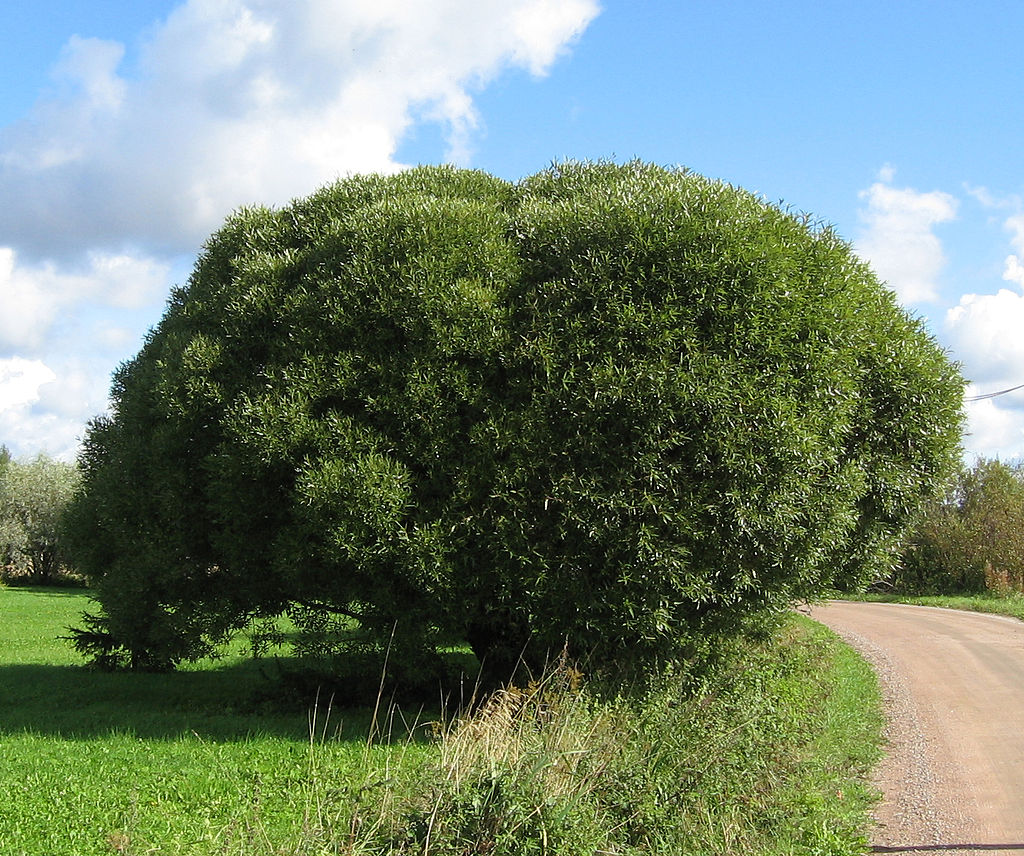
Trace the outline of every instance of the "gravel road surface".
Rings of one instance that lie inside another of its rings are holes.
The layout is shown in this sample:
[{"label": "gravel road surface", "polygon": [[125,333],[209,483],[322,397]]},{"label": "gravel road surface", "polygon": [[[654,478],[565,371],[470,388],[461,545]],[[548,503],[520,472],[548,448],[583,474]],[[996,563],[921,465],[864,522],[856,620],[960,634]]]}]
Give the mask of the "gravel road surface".
[{"label": "gravel road surface", "polygon": [[864,655],[879,675],[887,712],[887,754],[875,772],[875,783],[884,795],[876,811],[872,852],[1024,855],[1024,623],[1000,616],[908,605],[834,602],[811,608],[812,617],[833,629]]}]

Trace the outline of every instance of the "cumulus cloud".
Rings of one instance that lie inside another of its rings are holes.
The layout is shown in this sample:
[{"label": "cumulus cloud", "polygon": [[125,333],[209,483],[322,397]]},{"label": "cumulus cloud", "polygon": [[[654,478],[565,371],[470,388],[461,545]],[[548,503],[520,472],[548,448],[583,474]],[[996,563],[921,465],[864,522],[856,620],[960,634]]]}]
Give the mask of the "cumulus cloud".
[{"label": "cumulus cloud", "polygon": [[1021,333],[1024,328],[1024,295],[1007,289],[1000,289],[994,294],[966,294],[946,315],[946,332],[957,356],[964,365],[965,373],[972,381],[997,386],[1001,384],[1011,386],[1024,381],[1024,337]]},{"label": "cumulus cloud", "polygon": [[[967,422],[964,440],[964,450],[970,458],[984,457],[989,458],[998,457],[1004,460],[1024,459],[1024,419],[1019,409],[1002,405],[999,399],[986,399],[978,401],[968,401],[966,405]],[[967,391],[968,396],[980,394],[980,388],[972,384]]]},{"label": "cumulus cloud", "polygon": [[41,452],[69,461],[74,460],[87,421],[106,411],[111,364],[102,351],[99,356],[75,353],[57,354],[42,360],[17,357],[0,359],[0,441],[19,457],[30,457]]},{"label": "cumulus cloud", "polygon": [[[81,411],[68,412],[68,404],[72,402],[76,387],[91,383],[86,373],[65,372],[60,376],[51,367],[40,361],[15,357],[0,360],[0,437],[14,453],[26,456],[45,450],[56,457],[71,461],[74,457],[82,427]],[[62,402],[62,409],[55,410],[45,405],[47,399]]]},{"label": "cumulus cloud", "polygon": [[50,261],[33,264],[21,264],[13,248],[0,246],[0,352],[34,353],[44,346],[50,331],[59,314],[70,312],[86,301],[103,306],[125,309],[139,308],[161,298],[166,290],[169,265],[154,259],[126,253],[114,254],[89,251],[80,265],[62,266]]},{"label": "cumulus cloud", "polygon": [[123,74],[124,46],[94,39],[72,38],[58,65],[59,86],[26,120],[6,130],[0,141],[0,195],[23,202],[0,211],[0,240],[34,254],[133,244],[184,251],[195,247],[232,208],[253,202],[283,203],[347,172],[399,170],[394,153],[411,123],[426,118],[446,125],[452,157],[466,158],[477,119],[472,94],[508,67],[542,76],[599,11],[595,0],[436,0],[414,4],[398,0],[189,0],[176,8],[139,49],[137,76]]},{"label": "cumulus cloud", "polygon": [[910,188],[896,188],[891,184],[895,171],[887,165],[880,173],[879,180],[859,195],[867,203],[860,213],[865,228],[855,244],[856,251],[871,263],[876,272],[896,293],[902,303],[909,305],[937,300],[937,277],[946,261],[941,243],[932,230],[934,226],[955,219],[958,201],[949,194],[940,191],[920,192]]},{"label": "cumulus cloud", "polygon": [[52,370],[40,361],[16,357],[0,360],[0,411],[4,411],[24,407],[39,400],[41,387],[56,380],[56,376]]},{"label": "cumulus cloud", "polygon": [[112,365],[105,355],[69,353],[49,356],[44,360],[31,360],[19,357],[0,359],[0,441],[19,456],[30,457],[40,452],[69,461],[74,459],[87,422],[106,411],[109,381]]},{"label": "cumulus cloud", "polygon": [[[973,382],[966,395],[983,395],[1018,386],[1024,382],[1024,279],[1021,259],[1024,255],[1024,216],[1017,214],[1008,218],[1004,225],[1011,235],[1011,246],[1016,252],[1006,258],[1003,279],[1016,284],[1020,290],[1001,287],[993,293],[970,293],[962,296],[957,305],[947,310],[944,327],[944,337],[963,366],[964,374]],[[1005,395],[967,403],[968,428],[964,448],[972,456],[1024,458],[1024,390],[1016,390]]]},{"label": "cumulus cloud", "polygon": [[1024,263],[1022,259],[1024,255],[1024,214],[1017,214],[1007,219],[1005,226],[1012,233],[1011,244],[1015,252],[1006,258],[1003,276],[1004,280],[1016,283],[1019,287],[1024,288]]},{"label": "cumulus cloud", "polygon": [[47,271],[41,271],[39,276],[16,267],[16,255],[12,248],[0,248],[0,349],[7,350],[34,349],[39,346],[56,313],[56,299],[51,290],[46,287]]}]

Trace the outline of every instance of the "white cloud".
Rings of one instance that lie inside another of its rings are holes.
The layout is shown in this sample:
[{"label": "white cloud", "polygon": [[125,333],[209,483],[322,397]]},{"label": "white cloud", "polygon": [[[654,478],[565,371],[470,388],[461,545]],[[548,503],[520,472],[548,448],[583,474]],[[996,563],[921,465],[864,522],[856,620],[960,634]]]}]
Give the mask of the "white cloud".
[{"label": "white cloud", "polygon": [[[957,305],[948,310],[945,321],[946,339],[963,365],[966,376],[972,381],[984,385],[984,393],[1024,383],[1024,270],[1021,260],[1024,255],[1024,215],[1016,214],[1005,220],[1005,227],[1011,234],[1011,247],[1019,253],[1007,257],[1003,280],[1017,283],[1021,290],[1000,288],[993,294],[968,293],[962,296]],[[993,406],[1006,406],[1014,402],[1010,398]]]},{"label": "white cloud", "polygon": [[1018,255],[1009,255],[1006,259],[1004,268],[1003,279],[1017,284],[1024,287],[1024,268]]},{"label": "white cloud", "polygon": [[959,304],[948,311],[946,317],[947,339],[952,346],[957,357],[964,365],[965,374],[971,381],[988,385],[1004,384],[1008,387],[1024,381],[1024,295],[1005,289],[1001,289],[995,294],[967,294],[960,298]]},{"label": "white cloud", "polygon": [[978,186],[965,182],[963,186],[965,192],[974,199],[985,209],[1011,209],[1020,210],[1022,203],[1021,196],[1014,194],[995,194],[988,188],[984,186]]},{"label": "white cloud", "polygon": [[1024,288],[1024,263],[1022,259],[1024,255],[1024,214],[1017,214],[1007,219],[1005,227],[1012,233],[1011,244],[1015,252],[1006,258],[1003,276],[1004,280],[1017,283],[1020,287]]},{"label": "white cloud", "polygon": [[895,188],[890,183],[895,173],[892,167],[886,165],[880,173],[880,180],[859,195],[868,205],[861,213],[864,230],[855,247],[858,253],[871,263],[876,272],[906,305],[937,300],[937,278],[945,262],[941,243],[932,231],[934,226],[955,219],[958,202],[949,194],[938,191],[922,193],[910,188]]},{"label": "white cloud", "polygon": [[[964,450],[970,458],[984,457],[989,458],[998,457],[1003,460],[1024,459],[1024,420],[1019,410],[1006,408],[999,405],[996,399],[988,399],[980,401],[968,402],[966,406],[967,424],[964,440]],[[977,394],[977,388],[972,385],[968,390],[968,395]]]},{"label": "white cloud", "polygon": [[41,452],[69,461],[74,459],[86,421],[107,410],[108,373],[94,360],[71,356],[46,362],[20,358],[0,359],[0,444],[6,445],[17,457],[31,457]]},{"label": "white cloud", "polygon": [[584,29],[597,12],[597,2],[571,2],[553,3],[546,0],[531,0],[518,5],[508,4],[507,13],[510,33],[518,45],[514,53],[517,64],[525,64],[532,74],[539,76],[545,74],[549,66],[564,49],[567,41],[580,35]]},{"label": "white cloud", "polygon": [[53,321],[57,306],[55,296],[42,281],[47,278],[49,271],[27,272],[17,266],[14,249],[0,247],[0,349],[22,349],[33,350],[39,347],[46,331]]},{"label": "white cloud", "polygon": [[1012,233],[1011,244],[1017,252],[1024,254],[1024,214],[1019,213],[1008,218],[1005,224],[1006,228]]},{"label": "white cloud", "polygon": [[138,339],[135,331],[125,326],[119,326],[102,320],[93,328],[92,335],[99,349],[122,352],[127,351],[134,345],[138,345]]},{"label": "white cloud", "polygon": [[[948,310],[945,321],[945,339],[962,365],[965,376],[972,382],[966,394],[968,398],[1010,389],[1024,382],[1024,293],[1001,287],[995,294],[964,294],[957,305]],[[1001,396],[966,403],[968,423],[964,444],[969,457],[998,457],[1005,459],[1024,458],[1024,389]]]},{"label": "white cloud", "polygon": [[0,196],[23,201],[0,210],[0,241],[36,254],[133,244],[182,251],[196,247],[232,208],[253,202],[283,203],[347,172],[399,170],[394,152],[412,122],[425,116],[447,126],[451,157],[466,159],[477,120],[472,94],[506,68],[520,67],[535,75],[545,74],[562,51],[598,13],[597,0],[436,0],[411,4],[404,0],[189,0],[174,10],[140,49],[138,77],[129,79],[120,70],[122,46],[78,37],[69,42],[58,68],[63,87],[0,139]]},{"label": "white cloud", "polygon": [[126,92],[126,84],[117,74],[117,69],[124,56],[124,46],[116,42],[82,37],[75,35],[67,43],[54,70],[54,79],[67,85],[81,100],[81,107],[88,112],[116,112],[122,103]]},{"label": "white cloud", "polygon": [[115,254],[88,252],[83,263],[75,266],[61,265],[52,261],[23,265],[11,247],[0,247],[0,351],[34,353],[44,346],[49,332],[60,314],[69,312],[85,302],[122,309],[138,308],[161,298],[166,293],[170,266],[154,259],[125,253]]},{"label": "white cloud", "polygon": [[16,357],[0,360],[0,412],[21,408],[39,401],[41,386],[56,380],[56,376],[50,368],[40,361]]}]

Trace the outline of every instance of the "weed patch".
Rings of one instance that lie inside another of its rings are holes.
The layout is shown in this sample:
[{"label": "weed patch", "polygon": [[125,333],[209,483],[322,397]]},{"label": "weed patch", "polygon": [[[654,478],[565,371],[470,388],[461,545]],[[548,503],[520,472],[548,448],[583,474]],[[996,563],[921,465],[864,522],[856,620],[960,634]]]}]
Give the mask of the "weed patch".
[{"label": "weed patch", "polygon": [[863,782],[879,753],[881,719],[877,686],[869,667],[827,631],[803,618],[793,618],[779,638],[764,643],[740,645],[699,683],[681,675],[644,694],[601,699],[580,683],[578,674],[564,667],[536,684],[495,694],[481,709],[441,730],[437,756],[417,771],[417,786],[399,785],[390,795],[386,810],[377,810],[353,852],[454,856],[458,854],[736,854],[860,854],[866,846],[866,814],[873,797]]}]

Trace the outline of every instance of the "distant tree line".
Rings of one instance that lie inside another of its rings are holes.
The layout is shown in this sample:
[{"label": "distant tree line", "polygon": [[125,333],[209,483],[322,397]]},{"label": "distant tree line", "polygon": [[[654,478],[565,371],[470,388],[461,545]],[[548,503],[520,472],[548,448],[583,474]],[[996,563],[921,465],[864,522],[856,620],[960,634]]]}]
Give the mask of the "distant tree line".
[{"label": "distant tree line", "polygon": [[969,467],[962,467],[944,494],[924,504],[902,550],[899,565],[887,584],[902,592],[920,594],[994,593],[1003,594],[1024,592],[1024,464],[982,458]]}]

